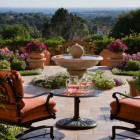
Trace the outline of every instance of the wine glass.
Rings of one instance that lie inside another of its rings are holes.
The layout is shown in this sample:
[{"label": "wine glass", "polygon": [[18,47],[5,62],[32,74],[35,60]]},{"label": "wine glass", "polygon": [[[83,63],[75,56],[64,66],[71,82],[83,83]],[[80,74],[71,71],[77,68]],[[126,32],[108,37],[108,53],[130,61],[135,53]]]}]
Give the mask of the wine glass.
[{"label": "wine glass", "polygon": [[83,94],[85,92],[85,88],[87,83],[87,81],[85,77],[83,77],[80,82],[80,86],[82,90]]},{"label": "wine glass", "polygon": [[93,85],[92,78],[91,77],[87,77],[86,82],[86,86],[88,90],[88,92],[90,92]]},{"label": "wine glass", "polygon": [[66,80],[66,85],[67,89],[70,94],[74,93],[78,93],[79,87],[78,76],[70,76],[70,78]]}]

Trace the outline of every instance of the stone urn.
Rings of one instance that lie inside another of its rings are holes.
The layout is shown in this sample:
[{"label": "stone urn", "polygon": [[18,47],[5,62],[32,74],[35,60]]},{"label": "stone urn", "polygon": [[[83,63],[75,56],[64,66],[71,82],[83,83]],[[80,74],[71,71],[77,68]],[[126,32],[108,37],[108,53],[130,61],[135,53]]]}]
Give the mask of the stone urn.
[{"label": "stone urn", "polygon": [[71,51],[70,52],[73,58],[79,58],[84,54],[84,50],[82,46],[76,43],[76,44],[71,47]]}]

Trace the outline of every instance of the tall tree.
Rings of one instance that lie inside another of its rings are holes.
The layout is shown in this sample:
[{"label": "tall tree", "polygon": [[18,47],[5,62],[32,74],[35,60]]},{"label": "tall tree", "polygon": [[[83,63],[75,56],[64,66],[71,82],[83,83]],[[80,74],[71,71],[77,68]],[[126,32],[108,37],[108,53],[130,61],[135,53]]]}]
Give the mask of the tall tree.
[{"label": "tall tree", "polygon": [[79,17],[75,16],[77,15],[72,15],[72,14],[68,12],[69,11],[63,8],[59,8],[61,9],[58,9],[52,17],[50,21],[50,23],[48,23],[44,24],[44,30],[43,28],[44,37],[48,36],[48,35],[52,37],[53,36],[62,36],[65,40],[69,40],[74,38],[75,35],[82,35],[86,33],[84,32],[88,32],[88,28],[84,25],[85,21]]},{"label": "tall tree", "polygon": [[123,14],[120,15],[116,20],[115,24],[110,33],[110,37],[111,36],[115,38],[121,38],[126,36],[127,35],[134,33],[140,33],[140,9],[136,10]]}]

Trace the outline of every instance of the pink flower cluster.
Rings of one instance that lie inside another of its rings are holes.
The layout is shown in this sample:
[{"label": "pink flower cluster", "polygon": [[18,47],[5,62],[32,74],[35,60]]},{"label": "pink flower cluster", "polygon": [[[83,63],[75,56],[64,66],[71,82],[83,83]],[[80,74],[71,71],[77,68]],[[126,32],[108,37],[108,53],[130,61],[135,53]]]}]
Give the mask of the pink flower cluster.
[{"label": "pink flower cluster", "polygon": [[118,53],[119,52],[123,52],[129,48],[122,42],[118,39],[116,40],[107,46],[107,49],[111,51],[112,52]]},{"label": "pink flower cluster", "polygon": [[140,52],[135,53],[137,54],[132,54],[132,55],[125,53],[124,58],[127,60],[131,59],[136,60],[140,60]]},{"label": "pink flower cluster", "polygon": [[26,54],[27,53],[34,52],[42,52],[46,50],[46,45],[43,43],[35,41],[28,43],[25,47]]}]

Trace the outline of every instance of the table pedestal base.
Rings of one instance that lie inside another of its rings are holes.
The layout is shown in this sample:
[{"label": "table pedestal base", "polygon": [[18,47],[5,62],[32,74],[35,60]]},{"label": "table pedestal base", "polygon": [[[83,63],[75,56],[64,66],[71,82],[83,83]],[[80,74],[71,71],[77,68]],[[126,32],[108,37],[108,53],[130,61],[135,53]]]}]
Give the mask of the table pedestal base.
[{"label": "table pedestal base", "polygon": [[72,129],[86,129],[93,128],[97,126],[97,122],[94,121],[94,120],[86,118],[81,118],[77,120],[76,120],[72,118],[64,118],[66,119],[62,119],[56,122],[56,126],[61,128]]}]

